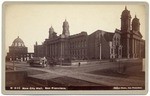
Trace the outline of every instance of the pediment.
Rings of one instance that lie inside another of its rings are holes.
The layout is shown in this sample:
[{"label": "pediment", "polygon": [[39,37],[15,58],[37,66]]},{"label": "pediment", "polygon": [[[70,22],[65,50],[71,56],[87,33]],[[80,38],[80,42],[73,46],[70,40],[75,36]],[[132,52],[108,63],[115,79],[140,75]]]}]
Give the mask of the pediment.
[{"label": "pediment", "polygon": [[132,31],[134,35],[138,35],[137,36],[142,38],[143,37],[141,33],[138,31]]}]

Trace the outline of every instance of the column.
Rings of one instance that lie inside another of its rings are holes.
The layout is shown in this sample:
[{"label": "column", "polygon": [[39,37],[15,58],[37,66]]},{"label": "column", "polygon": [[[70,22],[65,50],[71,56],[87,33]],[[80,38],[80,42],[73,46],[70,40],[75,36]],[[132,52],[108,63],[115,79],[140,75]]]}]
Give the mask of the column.
[{"label": "column", "polygon": [[52,52],[51,50],[52,54],[52,58],[54,55],[54,45],[52,43]]},{"label": "column", "polygon": [[135,38],[135,44],[134,48],[135,50],[135,59],[136,57],[136,53],[137,55],[136,50],[136,44],[137,42]]},{"label": "column", "polygon": [[62,42],[60,42],[60,56],[62,60],[62,54],[63,56],[62,52],[63,48],[62,50],[63,45],[62,47]]},{"label": "column", "polygon": [[25,58],[23,53],[23,60],[24,62],[24,58]]},{"label": "column", "polygon": [[49,56],[51,59],[52,55],[52,45],[50,43],[49,48],[49,53],[50,51]]},{"label": "column", "polygon": [[126,49],[127,53],[127,58],[130,58],[129,49],[129,38],[127,36],[127,51]]},{"label": "column", "polygon": [[141,43],[139,39],[139,58],[141,58]]},{"label": "column", "polygon": [[45,54],[48,54],[47,57],[50,57],[50,53],[51,49],[50,51],[50,45],[48,45],[47,48],[47,53]]},{"label": "column", "polygon": [[45,54],[47,58],[49,55],[49,45],[45,45]]},{"label": "column", "polygon": [[134,47],[135,49],[134,44],[134,37],[132,40],[132,58],[134,58]]},{"label": "column", "polygon": [[62,56],[64,59],[64,42],[62,42]]},{"label": "column", "polygon": [[55,46],[53,42],[52,52],[53,50],[53,58],[55,55],[55,47],[54,49]]}]

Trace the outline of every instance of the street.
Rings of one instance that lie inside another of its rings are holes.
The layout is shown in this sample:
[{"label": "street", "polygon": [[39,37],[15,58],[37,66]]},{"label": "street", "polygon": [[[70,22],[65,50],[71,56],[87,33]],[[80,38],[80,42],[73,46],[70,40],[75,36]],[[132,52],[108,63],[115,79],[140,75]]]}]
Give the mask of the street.
[{"label": "street", "polygon": [[[49,67],[49,66],[44,68],[40,67],[32,67],[28,65],[30,64],[24,63],[15,63],[16,69],[16,70],[27,71],[29,79],[30,78],[32,78],[40,80],[47,80],[51,82],[54,82],[61,85],[68,86],[145,86],[145,73],[143,72],[134,72],[131,65],[127,70],[129,69],[130,70],[123,74],[121,74],[117,73],[118,67],[117,63],[116,62],[112,62],[104,61],[106,62],[93,63],[85,64],[78,66],[79,65],[67,66],[63,66],[57,65],[53,67]],[[12,63],[7,63],[7,65],[12,65]],[[53,85],[52,83],[49,85]],[[34,83],[33,81],[32,83]]]}]

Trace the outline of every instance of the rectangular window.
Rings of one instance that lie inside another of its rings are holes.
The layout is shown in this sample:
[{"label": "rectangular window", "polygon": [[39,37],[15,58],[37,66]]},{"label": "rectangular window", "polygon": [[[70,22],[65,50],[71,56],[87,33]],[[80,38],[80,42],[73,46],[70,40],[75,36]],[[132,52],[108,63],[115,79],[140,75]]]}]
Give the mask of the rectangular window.
[{"label": "rectangular window", "polygon": [[111,48],[111,54],[113,54],[113,48]]}]

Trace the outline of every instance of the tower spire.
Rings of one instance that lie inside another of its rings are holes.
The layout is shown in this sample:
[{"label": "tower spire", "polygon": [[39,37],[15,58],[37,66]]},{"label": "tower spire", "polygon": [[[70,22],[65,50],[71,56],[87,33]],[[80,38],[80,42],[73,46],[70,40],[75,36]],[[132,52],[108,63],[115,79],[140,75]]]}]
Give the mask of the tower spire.
[{"label": "tower spire", "polygon": [[53,37],[54,32],[55,34],[54,29],[51,24],[51,27],[49,29],[49,39],[52,38],[53,38]]},{"label": "tower spire", "polygon": [[130,23],[131,19],[131,17],[130,12],[131,11],[127,10],[127,6],[125,6],[125,10],[122,11],[121,18],[121,30],[125,32],[129,32],[130,30],[131,25],[130,27],[130,25],[131,21]]},{"label": "tower spire", "polygon": [[35,45],[38,45],[37,40]]},{"label": "tower spire", "polygon": [[62,28],[63,26],[63,30],[62,34],[66,36],[67,38],[70,34],[69,29],[69,24],[65,18],[65,22],[64,20],[63,24]]},{"label": "tower spire", "polygon": [[140,24],[139,20],[135,14],[135,17],[132,21],[132,30],[137,31],[137,32],[140,31]]},{"label": "tower spire", "polygon": [[125,6],[125,10],[127,10],[127,6]]}]

